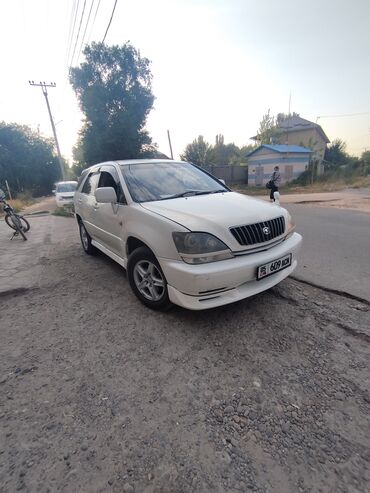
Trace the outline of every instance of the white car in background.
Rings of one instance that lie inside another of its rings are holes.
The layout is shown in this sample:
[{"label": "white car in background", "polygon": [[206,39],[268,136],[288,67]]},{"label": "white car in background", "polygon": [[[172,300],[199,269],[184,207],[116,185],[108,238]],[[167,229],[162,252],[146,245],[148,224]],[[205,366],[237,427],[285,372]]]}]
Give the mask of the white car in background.
[{"label": "white car in background", "polygon": [[142,303],[154,309],[166,309],[173,303],[189,309],[200,310],[234,302],[271,288],[292,273],[297,265],[297,255],[303,238],[293,230],[295,226],[289,213],[279,205],[233,192],[222,182],[195,165],[168,160],[129,160],[96,164],[83,172],[75,196],[75,212],[79,227],[82,247],[90,255],[97,248],[126,268],[132,290]]},{"label": "white car in background", "polygon": [[74,200],[74,196],[77,186],[77,181],[65,181],[56,183],[55,188],[55,196],[57,207],[63,207],[67,205],[73,205]]}]

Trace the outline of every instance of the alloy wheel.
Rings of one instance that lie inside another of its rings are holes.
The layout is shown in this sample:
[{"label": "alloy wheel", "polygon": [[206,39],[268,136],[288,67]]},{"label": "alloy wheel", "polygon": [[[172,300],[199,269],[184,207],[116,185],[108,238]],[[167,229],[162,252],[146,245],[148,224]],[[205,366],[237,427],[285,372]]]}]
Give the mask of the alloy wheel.
[{"label": "alloy wheel", "polygon": [[165,282],[161,273],[157,266],[153,263],[147,260],[142,260],[137,262],[133,270],[133,275],[135,284],[139,292],[147,299],[151,301],[159,301],[165,293]]}]

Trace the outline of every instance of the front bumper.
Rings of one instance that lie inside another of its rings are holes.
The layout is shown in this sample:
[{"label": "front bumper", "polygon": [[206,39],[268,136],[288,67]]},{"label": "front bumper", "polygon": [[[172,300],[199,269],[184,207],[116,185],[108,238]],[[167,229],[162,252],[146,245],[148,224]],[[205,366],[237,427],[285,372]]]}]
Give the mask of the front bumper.
[{"label": "front bumper", "polygon": [[[169,297],[172,302],[183,307],[194,310],[200,310],[220,306],[240,300],[264,291],[275,285],[291,274],[297,266],[296,256],[301,246],[302,236],[295,232],[291,237],[274,247],[266,251],[239,256],[226,260],[199,265],[191,265],[181,261],[159,258],[160,263],[167,280]],[[291,266],[264,279],[256,281],[257,267],[263,264],[279,258],[290,253],[292,254],[292,262]]]},{"label": "front bumper", "polygon": [[56,198],[56,204],[58,207],[62,207],[66,205],[73,205],[74,203],[74,198],[72,197],[70,198]]}]

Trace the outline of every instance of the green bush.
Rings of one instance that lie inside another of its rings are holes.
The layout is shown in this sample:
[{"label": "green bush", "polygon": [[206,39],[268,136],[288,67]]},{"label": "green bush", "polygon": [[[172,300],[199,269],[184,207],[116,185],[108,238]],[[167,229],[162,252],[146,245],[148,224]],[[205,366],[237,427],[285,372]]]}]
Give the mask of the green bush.
[{"label": "green bush", "polygon": [[65,217],[74,217],[74,210],[73,206],[71,207],[59,207],[55,210],[53,214],[54,216]]}]

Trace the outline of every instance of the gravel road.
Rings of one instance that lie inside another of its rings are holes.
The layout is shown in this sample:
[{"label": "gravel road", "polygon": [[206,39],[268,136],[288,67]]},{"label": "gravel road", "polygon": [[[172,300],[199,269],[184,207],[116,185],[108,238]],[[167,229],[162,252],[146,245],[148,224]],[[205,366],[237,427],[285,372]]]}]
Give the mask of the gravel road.
[{"label": "gravel road", "polygon": [[[369,390],[370,305],[323,291],[288,279],[270,291],[239,303],[207,312],[191,312],[176,308],[166,314],[156,313],[140,305],[130,290],[123,269],[103,255],[86,256],[80,248],[74,219],[49,217],[54,224],[69,232],[68,242],[49,234],[49,247],[43,250],[37,284],[0,294],[0,492],[63,492],[253,492],[304,493],[330,492],[367,493],[370,485]],[[19,243],[14,242],[12,250],[16,256]]]}]

